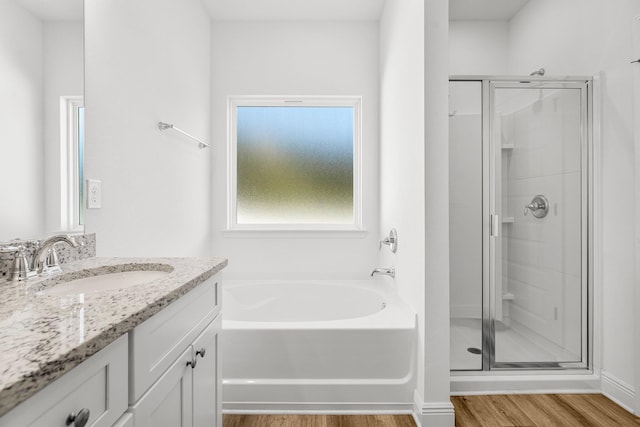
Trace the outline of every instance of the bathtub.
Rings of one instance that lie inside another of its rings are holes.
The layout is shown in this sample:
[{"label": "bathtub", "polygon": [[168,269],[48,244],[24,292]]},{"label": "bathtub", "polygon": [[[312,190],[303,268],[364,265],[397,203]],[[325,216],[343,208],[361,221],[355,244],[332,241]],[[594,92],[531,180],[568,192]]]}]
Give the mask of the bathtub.
[{"label": "bathtub", "polygon": [[415,379],[415,314],[399,298],[392,285],[382,278],[367,280],[337,281],[225,281],[222,288],[223,308],[223,327],[221,339],[221,358],[223,382],[223,410],[228,413],[317,411],[334,412],[410,412]]}]

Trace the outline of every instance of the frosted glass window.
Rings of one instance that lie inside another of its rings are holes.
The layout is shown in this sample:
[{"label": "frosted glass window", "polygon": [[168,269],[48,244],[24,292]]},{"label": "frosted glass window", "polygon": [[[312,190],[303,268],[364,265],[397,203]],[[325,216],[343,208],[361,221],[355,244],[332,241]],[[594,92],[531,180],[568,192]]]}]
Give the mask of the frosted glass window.
[{"label": "frosted glass window", "polygon": [[290,225],[353,225],[355,221],[355,167],[354,156],[356,144],[356,105],[237,105],[234,110],[235,118],[235,225],[277,226]]}]

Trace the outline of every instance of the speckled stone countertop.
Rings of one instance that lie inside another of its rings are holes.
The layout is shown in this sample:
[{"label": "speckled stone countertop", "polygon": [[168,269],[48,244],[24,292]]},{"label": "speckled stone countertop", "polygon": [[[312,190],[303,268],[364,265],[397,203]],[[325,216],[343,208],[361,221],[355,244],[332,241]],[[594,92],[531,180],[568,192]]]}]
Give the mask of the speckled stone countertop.
[{"label": "speckled stone countertop", "polygon": [[[228,264],[225,258],[206,257],[202,258],[92,258],[64,265],[62,274],[21,283],[0,282],[0,417],[4,414],[91,356],[224,268]],[[148,283],[121,289],[62,295],[46,294],[46,289],[58,283],[91,276],[133,270],[158,270],[168,272],[166,276]]]}]

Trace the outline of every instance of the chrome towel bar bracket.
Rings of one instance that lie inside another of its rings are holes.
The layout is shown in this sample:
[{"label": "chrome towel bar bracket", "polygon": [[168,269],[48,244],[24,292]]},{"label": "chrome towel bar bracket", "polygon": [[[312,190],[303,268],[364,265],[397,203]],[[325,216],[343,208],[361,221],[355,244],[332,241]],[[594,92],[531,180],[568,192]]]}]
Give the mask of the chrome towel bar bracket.
[{"label": "chrome towel bar bracket", "polygon": [[169,129],[172,129],[198,143],[199,144],[199,148],[203,149],[204,148],[210,147],[210,145],[206,143],[186,132],[177,127],[172,124],[167,123],[163,122],[159,122],[158,125],[159,130],[162,131]]}]

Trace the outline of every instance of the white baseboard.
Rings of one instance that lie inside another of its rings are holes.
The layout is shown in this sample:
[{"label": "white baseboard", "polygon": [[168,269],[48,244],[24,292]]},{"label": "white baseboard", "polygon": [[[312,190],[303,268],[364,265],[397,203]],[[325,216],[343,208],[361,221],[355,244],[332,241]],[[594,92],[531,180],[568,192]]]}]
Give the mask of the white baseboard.
[{"label": "white baseboard", "polygon": [[416,393],[414,394],[413,413],[413,417],[418,427],[455,427],[455,417],[453,404],[449,401],[437,402],[424,402],[422,398]]},{"label": "white baseboard", "polygon": [[635,413],[634,409],[636,401],[636,394],[634,388],[625,382],[603,371],[601,374],[601,386],[603,394],[631,413]]}]

